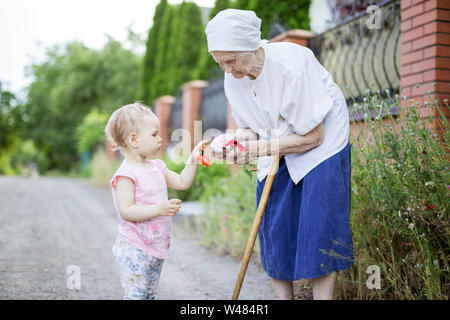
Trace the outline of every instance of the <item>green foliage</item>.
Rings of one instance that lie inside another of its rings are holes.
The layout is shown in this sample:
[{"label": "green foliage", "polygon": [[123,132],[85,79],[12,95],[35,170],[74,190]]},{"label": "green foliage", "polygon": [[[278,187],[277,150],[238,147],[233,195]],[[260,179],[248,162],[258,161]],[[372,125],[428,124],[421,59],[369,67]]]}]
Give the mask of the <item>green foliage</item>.
[{"label": "green foliage", "polygon": [[[143,59],[140,91],[139,94],[140,100],[144,101],[144,103],[151,105],[154,99],[158,97],[153,86],[156,81],[153,80],[156,74],[156,62],[158,49],[165,47],[160,43],[167,41],[164,37],[167,33],[167,29],[162,22],[167,23],[167,18],[169,5],[166,0],[161,0],[155,10],[152,27],[149,30],[146,45],[146,51]],[[163,34],[162,29],[166,29]]]},{"label": "green foliage", "polygon": [[78,152],[81,153],[86,152],[90,152],[94,151],[95,147],[100,144],[103,144],[104,140],[104,128],[108,120],[108,114],[103,112],[103,113],[98,110],[98,108],[94,108],[87,114],[82,123],[78,126],[76,131],[77,135],[78,143]]},{"label": "green foliage", "polygon": [[185,83],[194,79],[193,71],[197,68],[198,63],[202,50],[205,46],[206,40],[200,9],[195,3],[183,1],[179,8],[178,17],[179,22],[176,29],[177,31],[176,44],[170,47],[170,50],[174,50],[175,55],[174,60],[174,72],[172,73],[174,77],[174,89],[179,87]]},{"label": "green foliage", "polygon": [[[187,190],[177,190],[169,189],[169,194],[170,198],[177,198],[183,201],[199,201],[201,196],[206,192],[211,192],[211,186],[219,179],[224,177],[229,176],[229,171],[226,165],[214,165],[214,164],[209,167],[204,167],[203,165],[199,165],[197,175],[195,180],[192,186]],[[180,163],[172,161],[167,158],[161,160],[163,160],[166,164],[169,170],[173,171],[179,174],[181,173],[185,166],[185,162]]]},{"label": "green foliage", "polygon": [[[205,39],[205,44],[203,49],[201,50],[197,68],[195,70],[194,75],[195,79],[203,79],[205,80],[210,78],[215,69],[220,68],[209,53],[208,50],[207,43]],[[228,8],[232,8],[233,3],[229,0],[216,0],[214,8],[210,11],[209,16],[209,21],[219,12]]]},{"label": "green foliage", "polygon": [[149,103],[150,103],[157,98],[164,95],[172,95],[174,90],[174,80],[168,77],[168,69],[174,69],[174,58],[173,51],[169,45],[172,37],[176,37],[176,34],[173,30],[174,25],[173,21],[176,17],[177,9],[169,5],[164,12],[161,22],[160,36],[157,45],[155,53],[155,65],[152,73],[151,86],[153,94]]},{"label": "green foliage", "polygon": [[[369,132],[361,132],[352,143],[352,228],[355,245],[356,267],[342,275],[344,281],[338,282],[338,292],[341,297],[368,299],[448,299],[450,290],[448,254],[449,234],[449,184],[448,163],[445,159],[445,152],[444,144],[448,146],[450,139],[447,120],[444,116],[442,135],[432,134],[425,124],[434,127],[431,117],[421,118],[419,111],[420,103],[411,100],[395,119],[388,111],[394,106],[401,107],[398,96],[386,103],[379,94],[371,95],[367,93],[364,105],[354,104],[355,111],[376,110],[378,115],[374,120],[366,116]],[[370,264],[380,266],[382,283],[380,290],[368,290],[365,283],[367,279],[365,271]],[[429,104],[427,101],[425,107],[442,114],[444,107],[438,103]],[[382,111],[387,112],[387,117],[380,117]],[[439,101],[430,96],[430,101]]]},{"label": "green foliage", "polygon": [[152,104],[154,100],[163,95],[175,95],[178,88],[187,82],[196,79],[196,72],[203,49],[206,47],[206,39],[200,9],[195,3],[183,1],[179,6],[169,6],[165,0],[158,5],[154,18],[153,25],[149,32],[147,43],[147,50],[144,59],[142,82],[145,92],[141,93],[142,99],[149,104]]},{"label": "green foliage", "polygon": [[78,149],[76,130],[84,118],[94,107],[98,107],[100,111],[110,113],[118,107],[136,100],[137,94],[136,84],[139,80],[139,72],[140,58],[130,51],[123,48],[120,43],[110,38],[101,50],[95,50],[88,48],[79,42],[73,42],[63,45],[58,45],[48,48],[45,61],[39,64],[34,64],[28,68],[28,72],[34,79],[28,90],[27,102],[24,107],[25,127],[25,135],[33,140],[36,147],[43,152],[49,161],[48,169],[69,170],[77,163]]},{"label": "green foliage", "polygon": [[119,167],[122,161],[118,159],[112,160],[108,159],[107,155],[104,149],[99,149],[95,151],[87,169],[86,176],[89,180],[91,184],[97,186],[101,187],[110,188],[111,187],[110,182],[111,179]]},{"label": "green foliage", "polygon": [[2,87],[2,83],[0,81],[0,148],[0,152],[7,149],[11,147],[16,137],[21,135],[22,125],[23,127],[22,110],[22,106],[18,104],[18,102],[14,94]]},{"label": "green foliage", "polygon": [[247,10],[253,10],[262,21],[261,26],[261,37],[262,39],[266,38],[273,23],[277,22],[283,26],[286,30],[297,29],[310,30],[310,24],[309,11],[311,0],[295,0],[281,1],[259,0],[247,0],[242,1],[238,0],[236,4],[237,8]]},{"label": "green foliage", "polygon": [[[256,212],[256,179],[250,181],[247,175],[242,171],[238,171],[227,177],[216,179],[210,183],[209,188],[205,190],[200,199],[204,207],[204,214],[196,221],[197,229],[201,236],[203,244],[209,248],[215,248],[219,253],[223,254],[228,253],[240,260],[245,249]],[[259,245],[257,240],[254,249],[254,256],[259,263]]]}]

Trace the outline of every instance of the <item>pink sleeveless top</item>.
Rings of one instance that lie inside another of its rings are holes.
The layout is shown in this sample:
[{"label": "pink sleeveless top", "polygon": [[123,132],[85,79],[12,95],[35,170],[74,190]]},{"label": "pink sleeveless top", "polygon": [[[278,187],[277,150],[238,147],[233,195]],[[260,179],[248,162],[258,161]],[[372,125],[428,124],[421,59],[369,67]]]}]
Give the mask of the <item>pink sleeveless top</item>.
[{"label": "pink sleeveless top", "polygon": [[[134,197],[136,205],[151,205],[168,200],[167,186],[165,176],[168,169],[164,162],[158,159],[146,160],[154,167],[151,169],[140,167],[124,160],[110,181],[112,188],[112,195],[115,208],[120,218],[115,195],[115,189],[118,177],[125,177],[131,179],[135,186],[135,192]],[[119,226],[119,233],[128,244],[153,256],[160,259],[167,259],[169,250],[171,234],[171,216],[159,216],[143,222],[135,222],[123,220]]]}]

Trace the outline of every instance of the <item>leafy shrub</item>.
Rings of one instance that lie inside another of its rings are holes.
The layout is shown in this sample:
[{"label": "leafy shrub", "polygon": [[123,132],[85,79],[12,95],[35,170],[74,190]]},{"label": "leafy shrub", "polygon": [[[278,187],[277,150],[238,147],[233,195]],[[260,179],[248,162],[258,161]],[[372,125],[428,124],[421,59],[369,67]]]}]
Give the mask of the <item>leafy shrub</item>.
[{"label": "leafy shrub", "polygon": [[[406,109],[400,109],[399,115],[395,118],[388,112],[393,106],[402,107],[398,95],[387,104],[380,95],[366,95],[364,106],[355,106],[367,113],[370,108],[388,114],[385,118],[366,119],[369,131],[362,131],[352,143],[352,214],[351,222],[353,234],[356,266],[340,275],[342,281],[337,282],[337,296],[342,298],[379,299],[449,299],[448,263],[449,227],[449,186],[448,163],[445,158],[446,152],[444,145],[448,146],[449,140],[448,120],[443,116],[443,135],[432,134],[425,124],[434,127],[433,120],[430,116],[423,118],[420,114],[420,103],[405,99]],[[381,273],[381,290],[368,290],[366,283],[368,276],[366,272],[369,265],[379,266]],[[433,111],[437,110],[442,115],[443,108],[448,108],[447,101],[443,107],[436,98],[430,96],[431,104],[426,102],[424,107]]]}]

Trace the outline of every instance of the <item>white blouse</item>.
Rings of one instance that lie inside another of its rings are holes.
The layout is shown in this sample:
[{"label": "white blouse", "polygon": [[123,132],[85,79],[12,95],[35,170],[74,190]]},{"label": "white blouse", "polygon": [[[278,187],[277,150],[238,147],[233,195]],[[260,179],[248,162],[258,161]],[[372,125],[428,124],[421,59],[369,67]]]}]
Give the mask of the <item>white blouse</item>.
[{"label": "white blouse", "polygon": [[[317,60],[309,48],[288,42],[264,43],[265,57],[263,68],[260,74],[255,80],[251,80],[247,77],[237,79],[225,72],[224,89],[236,123],[239,128],[249,128],[256,132],[264,139],[268,139],[295,134],[305,135],[323,121],[324,129],[324,140],[322,144],[308,151],[285,156],[286,165],[291,178],[296,184],[310,171],[323,161],[342,150],[349,141],[349,115],[345,99],[343,94],[330,75]],[[258,180],[262,181],[266,176],[269,170],[271,162],[271,156],[258,157]]]}]

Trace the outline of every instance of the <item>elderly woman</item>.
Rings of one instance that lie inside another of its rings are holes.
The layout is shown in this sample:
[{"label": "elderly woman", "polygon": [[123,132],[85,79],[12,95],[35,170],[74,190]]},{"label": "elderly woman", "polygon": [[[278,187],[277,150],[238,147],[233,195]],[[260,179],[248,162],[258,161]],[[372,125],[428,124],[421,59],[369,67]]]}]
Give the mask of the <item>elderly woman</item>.
[{"label": "elderly woman", "polygon": [[263,268],[272,279],[273,290],[277,299],[293,299],[293,281],[301,279],[312,279],[314,299],[332,299],[337,272],[351,267],[354,261],[352,236],[350,226],[351,156],[349,134],[349,116],[344,96],[329,74],[317,60],[310,49],[290,42],[269,43],[260,39],[260,20],[253,11],[228,9],[220,12],[209,22],[205,30],[210,54],[225,72],[224,87],[237,126],[236,139],[246,145],[246,152],[222,154],[213,153],[213,157],[233,160],[237,163],[247,163],[254,158],[258,158],[257,204],[259,202],[273,154],[279,154],[279,168],[274,180],[259,231],[260,253]]}]

